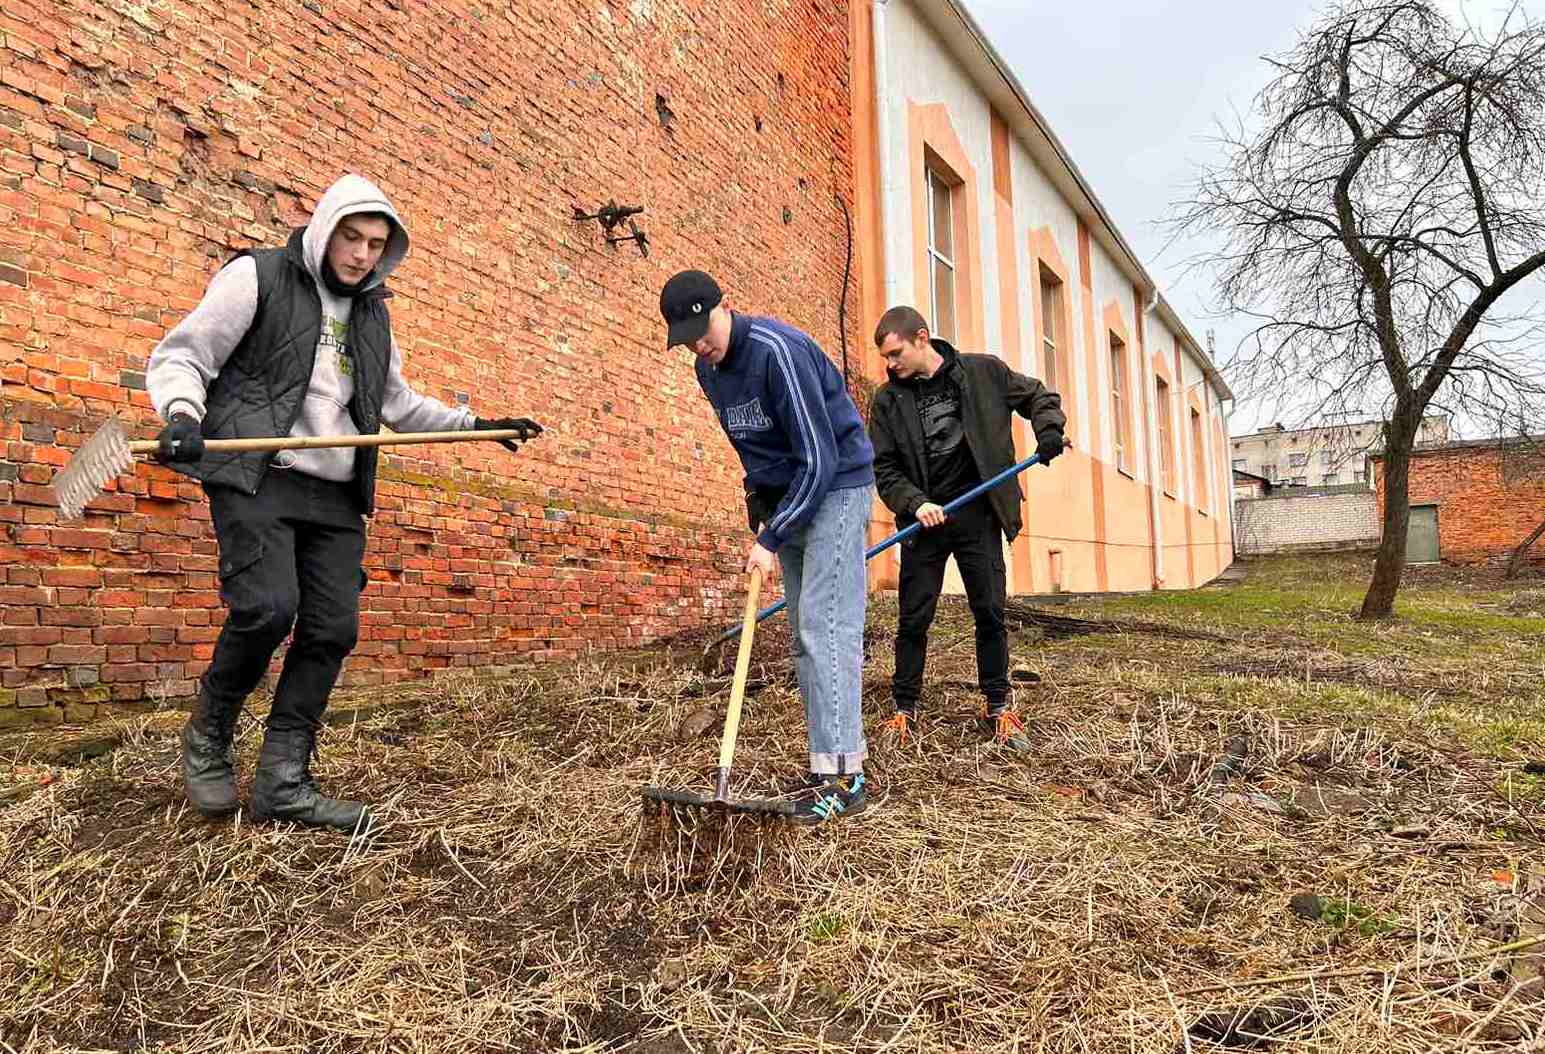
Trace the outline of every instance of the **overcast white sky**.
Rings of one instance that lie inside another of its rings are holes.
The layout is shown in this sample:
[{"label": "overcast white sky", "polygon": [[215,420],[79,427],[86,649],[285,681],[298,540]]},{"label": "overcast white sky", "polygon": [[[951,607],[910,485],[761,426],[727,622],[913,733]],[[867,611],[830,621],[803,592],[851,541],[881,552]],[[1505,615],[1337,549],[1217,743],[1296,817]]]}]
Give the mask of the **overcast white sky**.
[{"label": "overcast white sky", "polygon": [[[1073,6],[1024,0],[964,0],[1070,153],[1078,167],[1198,340],[1215,328],[1219,360],[1226,361],[1249,326],[1212,315],[1211,287],[1204,276],[1181,277],[1183,263],[1201,244],[1166,246],[1167,234],[1157,224],[1185,192],[1195,170],[1218,157],[1210,143],[1219,118],[1249,110],[1253,98],[1271,77],[1262,56],[1286,50],[1322,8],[1309,0],[1272,0],[1244,5],[1235,0],[1090,0]],[[1488,26],[1506,6],[1497,0],[1444,0],[1451,12]],[[1235,435],[1257,427],[1253,407],[1238,405],[1230,424]],[[1531,14],[1545,14],[1545,0],[1526,0],[1521,6]]]}]

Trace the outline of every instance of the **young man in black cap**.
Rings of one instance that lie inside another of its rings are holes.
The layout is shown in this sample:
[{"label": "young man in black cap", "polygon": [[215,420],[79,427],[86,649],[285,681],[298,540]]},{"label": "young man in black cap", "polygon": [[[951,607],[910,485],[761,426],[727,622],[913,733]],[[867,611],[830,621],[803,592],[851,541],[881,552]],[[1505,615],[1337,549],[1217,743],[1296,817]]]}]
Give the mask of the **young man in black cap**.
[{"label": "young man in black cap", "polygon": [[1041,463],[1049,463],[1062,452],[1065,421],[1058,396],[1038,381],[1015,372],[994,355],[960,354],[951,344],[931,336],[924,317],[912,307],[898,306],[884,313],[873,335],[892,379],[876,390],[871,406],[870,435],[875,449],[878,492],[901,528],[920,521],[925,528],[902,544],[893,694],[896,713],[886,728],[903,744],[916,725],[930,627],[942,588],[947,561],[954,555],[974,618],[979,689],[986,698],[985,733],[998,743],[1020,751],[1029,747],[1021,719],[1009,708],[1008,649],[1004,615],[1007,586],[1002,544],[1019,534],[1022,493],[1013,479],[947,516],[941,507],[1016,463],[1011,418],[1015,411],[1031,422]]},{"label": "young man in black cap", "polygon": [[806,708],[810,771],[792,787],[801,821],[815,824],[864,809],[867,792],[862,768],[866,750],[861,718],[862,647],[867,595],[864,549],[872,502],[873,452],[860,416],[836,368],[808,335],[775,319],[731,312],[716,281],[702,271],[684,271],[671,278],[661,291],[660,310],[669,327],[668,346],[687,345],[696,355],[696,377],[743,465],[749,528],[757,534],[748,552],[746,572],[759,567],[768,578],[781,565],[799,681]]},{"label": "young man in black cap", "polygon": [[161,458],[205,485],[218,546],[221,596],[229,609],[193,714],[182,732],[182,767],[187,797],[209,817],[233,813],[239,805],[232,754],[233,731],[243,701],[261,680],[278,645],[292,637],[268,718],[250,803],[251,816],[353,830],[369,818],[363,803],[323,797],[308,767],[330,691],[357,639],[367,516],[373,509],[377,454],[375,448],[337,448],[249,454],[206,454],[204,439],[377,433],[383,423],[401,431],[517,429],[533,437],[543,430],[530,419],[481,419],[411,390],[401,373],[401,353],[391,333],[384,281],[408,253],[407,230],[383,192],[362,177],[346,174],[323,195],[307,227],[294,231],[285,247],[244,252],[217,272],[199,305],[153,350],[147,371],[147,392],[167,424],[161,433]]}]

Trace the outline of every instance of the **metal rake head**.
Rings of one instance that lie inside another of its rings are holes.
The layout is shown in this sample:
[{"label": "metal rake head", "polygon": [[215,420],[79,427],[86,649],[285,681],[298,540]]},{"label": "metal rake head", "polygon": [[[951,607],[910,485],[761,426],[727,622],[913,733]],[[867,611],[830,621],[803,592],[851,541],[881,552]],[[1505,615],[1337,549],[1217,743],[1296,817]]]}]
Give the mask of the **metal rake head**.
[{"label": "metal rake head", "polygon": [[789,819],[798,812],[793,802],[779,799],[721,799],[712,795],[659,787],[645,787],[641,793],[645,813],[666,818],[677,810],[722,815],[735,814],[754,815],[764,819]]},{"label": "metal rake head", "polygon": [[133,469],[134,458],[129,446],[127,431],[117,417],[111,417],[84,443],[56,475],[52,483],[59,506],[61,519],[73,519],[81,516],[86,505],[100,494],[107,482]]}]

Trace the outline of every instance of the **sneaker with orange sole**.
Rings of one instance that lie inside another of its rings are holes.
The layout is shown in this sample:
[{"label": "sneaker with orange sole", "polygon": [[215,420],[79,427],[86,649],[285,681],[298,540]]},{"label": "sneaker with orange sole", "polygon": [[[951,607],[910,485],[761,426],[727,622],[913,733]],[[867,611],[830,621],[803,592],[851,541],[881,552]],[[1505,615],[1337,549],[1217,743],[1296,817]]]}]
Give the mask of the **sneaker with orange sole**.
[{"label": "sneaker with orange sole", "polygon": [[1017,713],[1006,708],[995,712],[989,711],[986,717],[979,719],[979,724],[985,736],[995,745],[1018,752],[1028,752],[1032,746],[1024,723]]},{"label": "sneaker with orange sole", "polygon": [[912,740],[917,730],[917,716],[915,712],[898,709],[892,717],[881,726],[881,736],[889,743],[897,747],[906,747]]}]

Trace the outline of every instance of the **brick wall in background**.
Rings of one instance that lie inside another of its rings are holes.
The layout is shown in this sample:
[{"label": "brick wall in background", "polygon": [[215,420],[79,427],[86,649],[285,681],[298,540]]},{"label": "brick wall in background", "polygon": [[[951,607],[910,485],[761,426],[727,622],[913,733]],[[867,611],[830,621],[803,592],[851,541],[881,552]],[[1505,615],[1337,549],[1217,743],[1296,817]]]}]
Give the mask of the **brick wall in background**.
[{"label": "brick wall in background", "polygon": [[[1412,505],[1435,504],[1438,508],[1439,550],[1444,563],[1475,564],[1505,561],[1545,518],[1545,442],[1499,444],[1493,441],[1461,441],[1446,447],[1414,451],[1410,465],[1409,500]],[[1384,478],[1382,461],[1373,462],[1382,516]],[[1529,559],[1533,564],[1545,560],[1545,543],[1536,542]]]},{"label": "brick wall in background", "polygon": [[[356,170],[382,185],[407,221],[414,249],[394,280],[393,320],[410,380],[427,393],[486,413],[534,415],[550,432],[516,457],[489,443],[387,456],[370,543],[362,641],[344,676],[356,683],[636,643],[736,614],[744,526],[737,464],[700,396],[685,352],[666,353],[656,305],[660,282],[683,265],[717,271],[737,307],[785,316],[839,357],[838,312],[848,242],[838,196],[852,202],[847,6],[824,0],[554,0],[550,3],[284,0],[261,4],[184,0],[141,6],[86,0],[8,0],[0,14],[0,371],[0,725],[91,717],[102,707],[190,694],[222,620],[207,511],[197,485],[159,466],[143,466],[75,523],[57,523],[48,483],[74,447],[111,412],[154,431],[142,374],[154,343],[196,303],[215,268],[241,246],[279,243],[337,174]],[[642,206],[651,255],[603,242],[597,225],[571,219],[609,199]],[[850,298],[850,353],[861,348]]]}]

